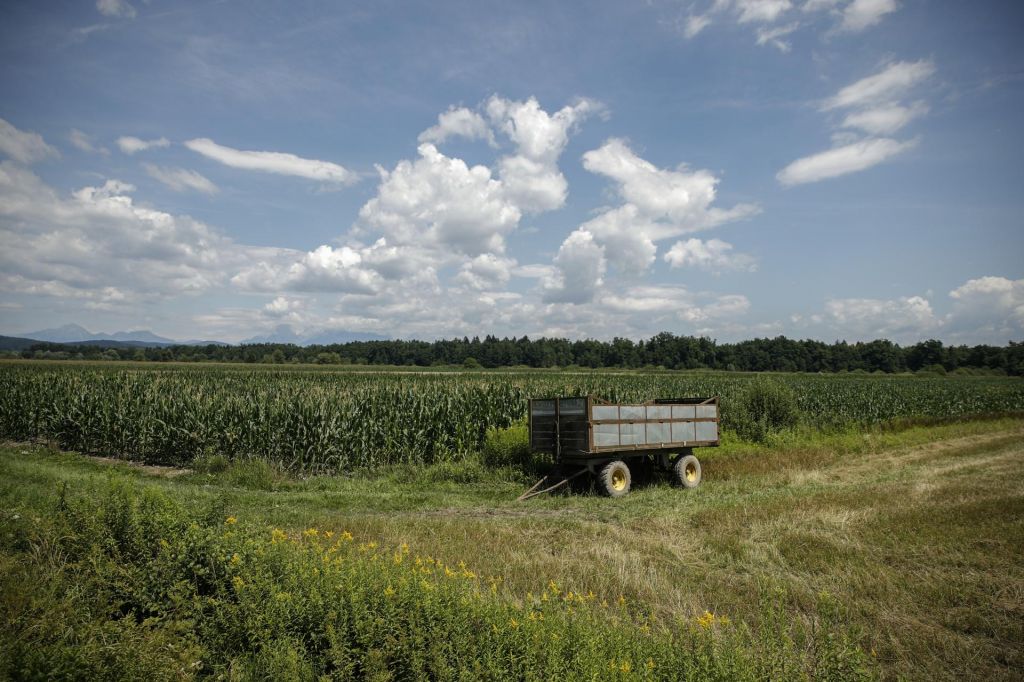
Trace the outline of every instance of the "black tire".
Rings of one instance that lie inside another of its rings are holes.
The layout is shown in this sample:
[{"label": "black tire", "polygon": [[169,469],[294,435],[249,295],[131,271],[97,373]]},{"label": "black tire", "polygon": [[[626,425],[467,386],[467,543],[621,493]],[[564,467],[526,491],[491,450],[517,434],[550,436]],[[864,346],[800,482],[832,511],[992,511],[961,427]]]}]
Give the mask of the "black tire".
[{"label": "black tire", "polygon": [[598,488],[603,495],[615,498],[624,496],[629,492],[631,481],[631,475],[628,466],[622,460],[617,460],[604,465],[599,472],[597,479]]},{"label": "black tire", "polygon": [[702,471],[700,462],[693,454],[680,456],[676,461],[673,468],[673,482],[683,488],[696,488],[700,483],[702,479]]}]

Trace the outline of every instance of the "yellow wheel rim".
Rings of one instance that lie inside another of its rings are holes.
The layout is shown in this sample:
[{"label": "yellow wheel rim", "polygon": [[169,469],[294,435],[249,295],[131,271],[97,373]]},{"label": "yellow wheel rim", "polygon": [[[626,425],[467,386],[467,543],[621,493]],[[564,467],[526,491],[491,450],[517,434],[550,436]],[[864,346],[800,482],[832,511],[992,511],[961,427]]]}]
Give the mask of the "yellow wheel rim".
[{"label": "yellow wheel rim", "polygon": [[697,472],[696,467],[693,463],[688,463],[685,468],[684,474],[687,481],[691,482],[695,481],[697,477]]},{"label": "yellow wheel rim", "polygon": [[626,476],[624,471],[620,469],[617,469],[613,471],[611,479],[612,486],[614,490],[619,491],[624,490],[626,486]]}]

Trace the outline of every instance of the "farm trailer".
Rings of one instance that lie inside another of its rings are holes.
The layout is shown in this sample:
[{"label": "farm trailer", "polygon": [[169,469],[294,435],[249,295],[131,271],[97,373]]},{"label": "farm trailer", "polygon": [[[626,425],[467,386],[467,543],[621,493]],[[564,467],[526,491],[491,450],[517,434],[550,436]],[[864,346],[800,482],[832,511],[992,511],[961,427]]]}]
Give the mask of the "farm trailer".
[{"label": "farm trailer", "polygon": [[658,399],[638,404],[615,404],[589,396],[533,399],[528,402],[530,449],[552,454],[563,477],[558,483],[542,490],[536,490],[552,477],[547,477],[520,497],[524,499],[552,490],[585,473],[593,475],[601,492],[612,497],[620,497],[628,493],[631,483],[630,467],[652,462],[658,468],[671,472],[674,482],[685,488],[694,488],[701,482],[701,464],[693,454],[694,447],[714,447],[719,445],[719,398],[688,398]]}]

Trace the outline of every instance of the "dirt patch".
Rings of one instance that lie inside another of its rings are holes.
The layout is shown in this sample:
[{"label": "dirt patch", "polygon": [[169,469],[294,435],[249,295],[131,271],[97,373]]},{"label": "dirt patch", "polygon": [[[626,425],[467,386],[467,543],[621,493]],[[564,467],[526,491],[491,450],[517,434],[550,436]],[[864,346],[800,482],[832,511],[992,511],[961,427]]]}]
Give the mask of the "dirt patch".
[{"label": "dirt patch", "polygon": [[174,478],[183,475],[192,473],[191,469],[154,465],[147,465],[136,462],[107,457],[95,456],[85,456],[92,461],[109,465],[124,465],[140,471],[148,475],[156,476],[166,478]]}]

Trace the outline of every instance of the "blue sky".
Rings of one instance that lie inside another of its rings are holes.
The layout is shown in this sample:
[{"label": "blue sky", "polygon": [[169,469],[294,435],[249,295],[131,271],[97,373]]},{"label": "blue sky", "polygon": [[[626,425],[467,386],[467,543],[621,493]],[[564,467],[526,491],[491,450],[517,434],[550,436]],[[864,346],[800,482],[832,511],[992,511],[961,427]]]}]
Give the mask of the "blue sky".
[{"label": "blue sky", "polygon": [[0,333],[11,334],[73,322],[94,330],[147,329],[169,337],[239,340],[287,325],[300,335],[334,329],[427,339],[479,334],[641,338],[663,330],[730,340],[781,334],[798,338],[996,343],[1024,339],[1024,117],[1024,8],[1017,2],[962,3],[916,0],[726,0],[562,3],[436,2],[288,3],[101,0],[94,3],[5,2],[0,28]]}]

